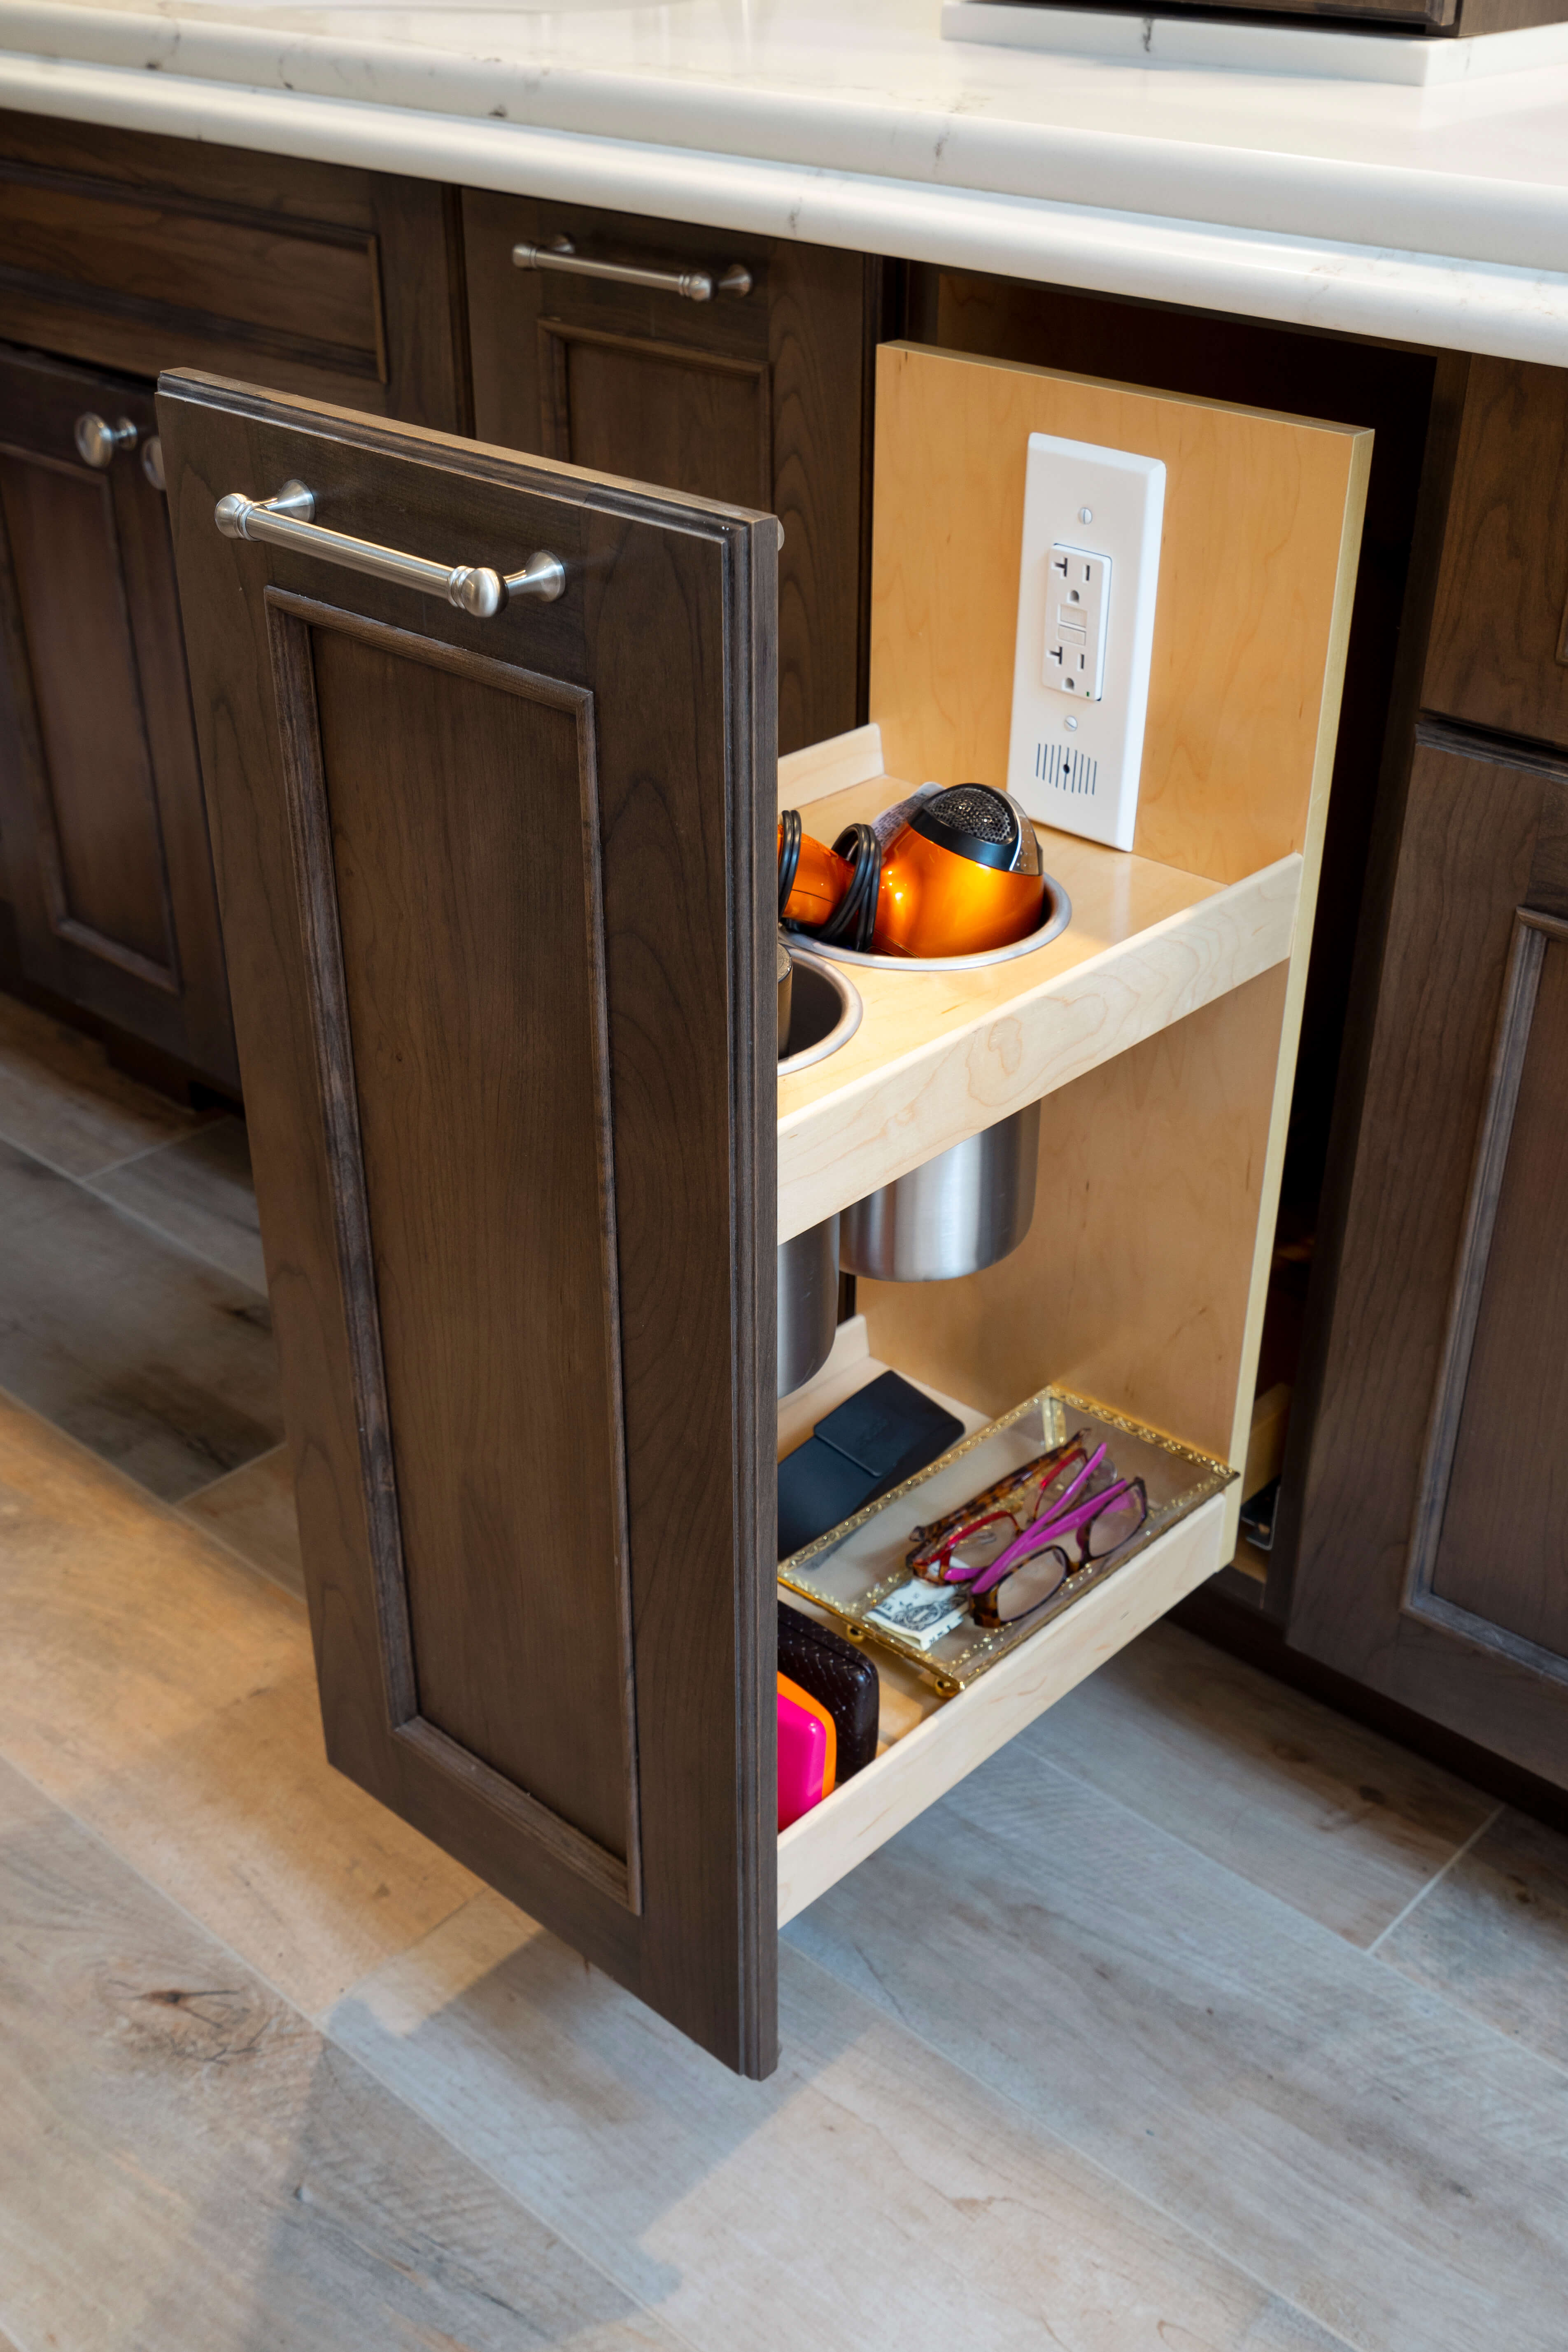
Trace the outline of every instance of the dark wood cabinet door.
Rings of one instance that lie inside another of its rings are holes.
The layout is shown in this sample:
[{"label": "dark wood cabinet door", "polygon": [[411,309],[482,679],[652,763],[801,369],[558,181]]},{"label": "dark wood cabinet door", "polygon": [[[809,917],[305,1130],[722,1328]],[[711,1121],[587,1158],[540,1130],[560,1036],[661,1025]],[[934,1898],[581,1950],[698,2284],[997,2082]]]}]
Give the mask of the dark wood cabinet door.
[{"label": "dark wood cabinet door", "polygon": [[[0,349],[0,834],[25,976],[228,1087],[237,1084],[224,958],[183,650],[165,498],[142,463],[157,428],[151,392],[120,380]],[[84,462],[74,436],[83,416],[132,432],[101,467]]]},{"label": "dark wood cabinet door", "polygon": [[1556,1784],[1568,1786],[1568,761],[1500,748],[1424,721],[1415,751],[1318,1419],[1306,1469],[1289,1640],[1298,1647]]},{"label": "dark wood cabinet door", "polygon": [[1478,356],[1470,361],[1456,475],[1423,694],[1429,709],[1469,723],[1568,747],[1568,371]]},{"label": "dark wood cabinet door", "polygon": [[[695,505],[414,429],[180,374],[158,396],[329,1752],[336,1765],[735,2068],[762,2074],[775,2063],[776,1873],[772,1724],[774,1473],[773,646],[776,534],[771,519]],[[543,549],[566,570],[557,602],[513,598],[488,620],[304,552],[220,537],[214,505],[229,491],[266,498],[292,479],[310,486],[318,526],[440,562],[515,570]]]},{"label": "dark wood cabinet door", "polygon": [[[463,195],[476,430],[481,437],[626,478],[776,512],[785,530],[779,562],[779,749],[793,751],[855,726],[864,715],[871,357],[878,336],[884,265],[851,253],[468,190]],[[581,258],[675,273],[702,270],[714,281],[734,264],[750,272],[751,290],[695,302],[675,291],[514,267],[515,245],[548,246],[565,238]]]}]

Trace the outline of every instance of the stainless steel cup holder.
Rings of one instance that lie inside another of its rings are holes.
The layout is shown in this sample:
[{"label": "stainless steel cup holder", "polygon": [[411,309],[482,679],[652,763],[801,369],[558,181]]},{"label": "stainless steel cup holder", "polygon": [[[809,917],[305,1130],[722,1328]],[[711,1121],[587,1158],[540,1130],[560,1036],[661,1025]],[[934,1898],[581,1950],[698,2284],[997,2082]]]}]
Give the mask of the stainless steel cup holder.
[{"label": "stainless steel cup holder", "polygon": [[962,1141],[847,1208],[842,1213],[839,1254],[843,1271],[887,1281],[913,1282],[952,1279],[977,1272],[1006,1256],[1022,1243],[1029,1229],[1035,1208],[1041,1105],[1037,1102]]},{"label": "stainless steel cup holder", "polygon": [[821,1369],[833,1347],[837,1320],[839,1217],[836,1214],[780,1245],[777,1252],[777,1394],[782,1397],[801,1387]]},{"label": "stainless steel cup holder", "polygon": [[[804,1385],[819,1370],[831,1350],[837,1328],[839,1220],[837,1214],[779,1246],[777,1253],[777,1392],[781,1398]],[[786,1076],[823,1061],[853,1035],[862,1019],[862,1002],[851,981],[820,957],[801,948],[792,940],[788,943],[793,970],[788,988],[789,1031],[780,1041],[779,1075]],[[781,973],[780,997],[781,1017],[787,996]]]},{"label": "stainless steel cup holder", "polygon": [[847,973],[789,937],[788,945],[794,968],[788,1041],[782,1040],[778,1069],[780,1076],[792,1075],[822,1061],[839,1049],[858,1031],[863,1013],[862,999]]}]

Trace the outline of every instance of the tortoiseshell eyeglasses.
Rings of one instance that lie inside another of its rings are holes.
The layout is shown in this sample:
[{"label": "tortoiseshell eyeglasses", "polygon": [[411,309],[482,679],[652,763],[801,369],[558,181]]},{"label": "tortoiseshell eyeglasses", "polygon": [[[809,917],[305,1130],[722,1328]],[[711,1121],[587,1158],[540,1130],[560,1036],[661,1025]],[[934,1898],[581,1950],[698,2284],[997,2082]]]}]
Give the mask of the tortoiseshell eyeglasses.
[{"label": "tortoiseshell eyeglasses", "polygon": [[933,1583],[965,1586],[975,1622],[990,1630],[1018,1623],[1047,1602],[1073,1571],[1108,1558],[1138,1532],[1148,1516],[1143,1481],[1117,1477],[1105,1444],[1093,1444],[1088,1432],[1081,1431],[931,1526],[917,1529],[906,1563],[915,1574]]}]

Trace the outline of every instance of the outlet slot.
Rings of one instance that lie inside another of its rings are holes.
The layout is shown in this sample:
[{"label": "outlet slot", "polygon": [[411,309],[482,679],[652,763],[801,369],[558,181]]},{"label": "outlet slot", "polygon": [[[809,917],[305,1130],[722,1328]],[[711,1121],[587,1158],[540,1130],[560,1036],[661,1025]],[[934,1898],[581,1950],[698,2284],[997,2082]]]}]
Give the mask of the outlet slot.
[{"label": "outlet slot", "polygon": [[1050,551],[1042,681],[1055,690],[1097,703],[1102,698],[1111,566],[1109,557],[1056,542]]}]

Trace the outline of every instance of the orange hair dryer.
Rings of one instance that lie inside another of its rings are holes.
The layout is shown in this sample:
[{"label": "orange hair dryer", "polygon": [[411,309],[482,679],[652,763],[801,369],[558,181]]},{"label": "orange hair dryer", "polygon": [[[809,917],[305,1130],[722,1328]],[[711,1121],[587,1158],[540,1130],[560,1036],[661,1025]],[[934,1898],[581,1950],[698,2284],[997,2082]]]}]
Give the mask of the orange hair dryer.
[{"label": "orange hair dryer", "polygon": [[1033,825],[1016,799],[992,787],[972,782],[918,798],[883,848],[879,828],[862,824],[847,828],[831,848],[804,835],[797,812],[784,812],[779,825],[779,908],[781,920],[813,929],[828,943],[922,960],[978,954],[1023,940],[1044,921],[1047,887]]},{"label": "orange hair dryer", "polygon": [[[855,874],[847,859],[815,838],[804,835],[797,812],[785,811],[779,820],[779,919],[814,929],[827,922],[844,898]],[[791,846],[786,850],[786,835],[792,829]]]}]

